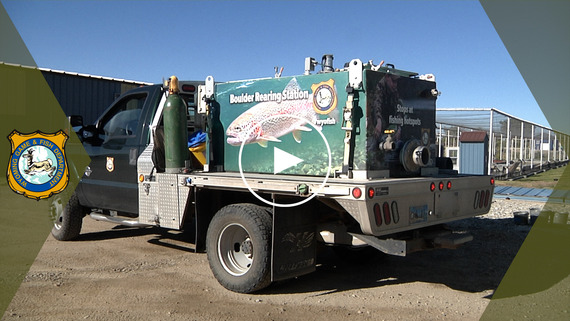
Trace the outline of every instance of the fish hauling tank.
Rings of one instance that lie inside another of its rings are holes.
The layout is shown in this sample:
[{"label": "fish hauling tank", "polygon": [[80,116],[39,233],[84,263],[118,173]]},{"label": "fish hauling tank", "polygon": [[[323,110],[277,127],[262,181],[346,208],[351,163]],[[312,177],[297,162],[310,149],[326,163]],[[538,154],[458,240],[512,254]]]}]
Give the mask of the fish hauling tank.
[{"label": "fish hauling tank", "polygon": [[341,69],[333,69],[332,56],[324,55],[321,72],[314,72],[315,60],[307,57],[305,75],[236,81],[215,84],[214,99],[218,110],[210,116],[215,118],[209,122],[216,123],[218,136],[223,133],[224,139],[211,139],[210,149],[219,149],[217,159],[223,159],[223,170],[231,172],[258,173],[361,178],[399,177],[413,177],[433,173],[435,166],[435,102],[438,95],[433,75],[422,75],[397,69],[392,65],[375,65],[371,62],[364,64],[356,59],[347,64]]}]

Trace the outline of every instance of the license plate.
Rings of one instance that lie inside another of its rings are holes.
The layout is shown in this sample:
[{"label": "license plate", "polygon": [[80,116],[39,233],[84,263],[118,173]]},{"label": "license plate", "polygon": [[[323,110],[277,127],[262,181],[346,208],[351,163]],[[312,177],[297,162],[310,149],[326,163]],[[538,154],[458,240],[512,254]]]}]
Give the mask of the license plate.
[{"label": "license plate", "polygon": [[428,209],[428,205],[424,205],[422,206],[411,206],[410,209],[410,222],[411,224],[416,223],[426,222],[427,220],[429,210]]}]

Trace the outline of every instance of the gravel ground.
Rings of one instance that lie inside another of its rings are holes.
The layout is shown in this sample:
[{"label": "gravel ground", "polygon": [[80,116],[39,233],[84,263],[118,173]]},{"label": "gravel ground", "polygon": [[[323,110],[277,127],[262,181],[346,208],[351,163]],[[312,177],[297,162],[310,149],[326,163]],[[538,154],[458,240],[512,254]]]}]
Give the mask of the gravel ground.
[{"label": "gravel ground", "polygon": [[469,231],[475,239],[456,250],[443,249],[413,253],[406,257],[378,256],[364,264],[339,260],[328,248],[320,253],[318,271],[305,276],[275,284],[259,293],[247,295],[227,291],[218,284],[210,272],[205,254],[192,253],[192,244],[184,242],[184,234],[155,228],[133,229],[115,227],[111,224],[85,219],[82,234],[75,242],[58,242],[49,236],[36,260],[1,320],[304,320],[344,320],[348,317],[357,320],[478,320],[530,229],[529,225],[514,225],[512,215],[514,211],[542,208],[543,202],[498,199],[493,202],[490,214],[449,224],[455,229]]}]

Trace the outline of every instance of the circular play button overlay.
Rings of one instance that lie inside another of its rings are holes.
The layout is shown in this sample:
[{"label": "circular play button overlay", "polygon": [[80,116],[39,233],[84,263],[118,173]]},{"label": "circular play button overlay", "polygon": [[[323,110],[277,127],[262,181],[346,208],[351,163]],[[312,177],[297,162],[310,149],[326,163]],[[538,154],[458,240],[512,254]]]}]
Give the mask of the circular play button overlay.
[{"label": "circular play button overlay", "polygon": [[273,174],[277,174],[281,172],[299,164],[303,162],[304,160],[294,155],[280,149],[281,148],[274,147],[274,169]]},{"label": "circular play button overlay", "polygon": [[[326,164],[326,174],[318,189],[309,196],[300,201],[293,203],[282,204],[266,200],[254,191],[249,184],[244,173],[242,162],[243,149],[246,144],[245,140],[242,141],[238,156],[238,163],[241,178],[248,190],[259,200],[269,205],[279,207],[293,207],[304,204],[316,196],[324,187],[330,175],[332,161],[331,150],[328,142],[321,129],[306,119],[295,115],[287,114],[283,115],[275,115],[264,119],[256,126],[249,129],[247,135],[252,134],[255,130],[259,130],[264,122],[274,122],[277,120],[283,120],[283,118],[293,118],[299,121],[300,124],[303,124],[303,131],[308,132],[314,131],[319,134],[327,151],[328,161]],[[303,158],[296,155],[294,151],[287,150],[287,146],[279,147],[275,146],[268,150],[273,153],[273,174],[278,175],[296,166],[306,162]],[[303,146],[303,148],[309,148],[314,149],[314,146]],[[282,141],[276,139],[274,142],[278,143]],[[305,126],[308,125],[313,128],[311,129]],[[301,141],[299,144],[303,144]]]}]

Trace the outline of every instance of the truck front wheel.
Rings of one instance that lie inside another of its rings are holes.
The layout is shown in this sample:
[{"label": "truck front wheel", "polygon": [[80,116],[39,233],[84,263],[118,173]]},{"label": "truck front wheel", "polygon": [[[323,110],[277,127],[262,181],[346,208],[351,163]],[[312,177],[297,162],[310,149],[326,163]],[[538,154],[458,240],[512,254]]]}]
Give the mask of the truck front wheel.
[{"label": "truck front wheel", "polygon": [[82,225],[82,220],[84,216],[84,209],[79,203],[77,196],[73,193],[68,202],[64,207],[60,198],[57,198],[52,201],[51,209],[53,213],[54,221],[54,225],[51,232],[54,238],[61,241],[71,240],[79,236]]},{"label": "truck front wheel", "polygon": [[220,284],[230,290],[242,293],[250,293],[267,287],[271,282],[271,271],[270,267],[271,257],[271,241],[272,219],[268,209],[252,204],[233,204],[224,207],[218,211],[212,220],[208,229],[206,240],[207,255],[210,267],[214,275]]}]

